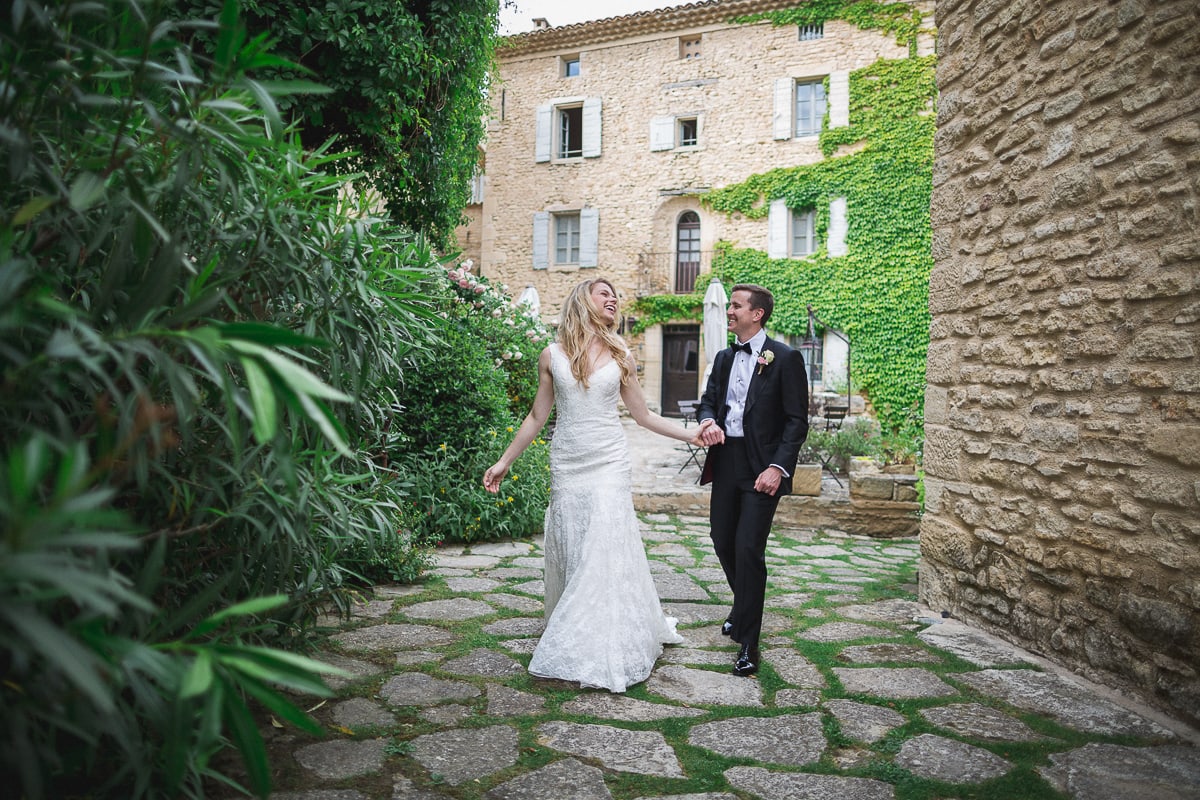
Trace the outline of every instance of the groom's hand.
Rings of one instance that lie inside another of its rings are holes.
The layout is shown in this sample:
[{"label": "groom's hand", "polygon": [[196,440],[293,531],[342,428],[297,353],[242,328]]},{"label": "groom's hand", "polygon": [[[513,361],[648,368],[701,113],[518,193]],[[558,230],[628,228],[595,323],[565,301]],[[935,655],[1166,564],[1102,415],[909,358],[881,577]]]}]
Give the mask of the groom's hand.
[{"label": "groom's hand", "polygon": [[774,496],[778,490],[781,482],[782,474],[779,469],[773,466],[769,466],[756,478],[754,490]]},{"label": "groom's hand", "polygon": [[724,443],[725,438],[724,431],[716,423],[714,419],[707,418],[701,422],[698,435],[702,443],[706,446],[710,446]]}]

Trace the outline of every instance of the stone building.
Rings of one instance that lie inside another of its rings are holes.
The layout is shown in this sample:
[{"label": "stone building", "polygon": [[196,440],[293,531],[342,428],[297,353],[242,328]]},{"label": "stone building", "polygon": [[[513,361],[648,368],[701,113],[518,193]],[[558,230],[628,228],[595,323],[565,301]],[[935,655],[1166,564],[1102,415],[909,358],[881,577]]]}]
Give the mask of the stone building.
[{"label": "stone building", "polygon": [[932,212],[935,267],[929,285],[932,324],[926,403],[926,514],[921,528],[923,602],[992,631],[1098,681],[1132,692],[1194,723],[1200,721],[1200,143],[1200,17],[1195,0],[939,0],[937,8],[939,109]]},{"label": "stone building", "polygon": [[[638,295],[691,292],[699,274],[706,273],[715,243],[724,240],[769,251],[776,258],[813,251],[813,210],[790,211],[777,202],[766,220],[753,220],[711,212],[701,205],[699,195],[773,168],[811,164],[823,158],[816,139],[826,112],[831,126],[847,125],[849,73],[883,58],[904,58],[909,51],[887,36],[839,21],[808,27],[733,23],[737,16],[795,6],[795,0],[716,0],[561,27],[548,26],[507,39],[498,50],[498,75],[491,86],[482,202],[467,209],[473,223],[462,235],[478,247],[478,270],[492,281],[506,284],[514,296],[530,285],[538,291],[543,319],[552,325],[570,287],[594,274],[615,281],[627,303]],[[696,398],[705,366],[698,323],[651,327],[635,344],[648,404],[670,414],[680,400]],[[828,248],[844,247],[847,211],[833,202]],[[825,365],[837,360],[839,341],[831,337]]]}]

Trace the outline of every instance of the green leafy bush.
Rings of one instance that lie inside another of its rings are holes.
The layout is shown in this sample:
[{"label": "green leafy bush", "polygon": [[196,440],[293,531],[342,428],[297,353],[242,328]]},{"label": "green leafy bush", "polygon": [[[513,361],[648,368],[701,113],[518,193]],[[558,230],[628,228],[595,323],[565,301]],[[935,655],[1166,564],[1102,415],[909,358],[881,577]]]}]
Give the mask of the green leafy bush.
[{"label": "green leafy bush", "polygon": [[822,453],[829,457],[831,466],[836,466],[839,471],[845,471],[851,458],[858,456],[877,456],[879,452],[879,427],[875,421],[865,417],[856,417],[851,420],[847,420],[840,428],[830,431],[818,428],[810,429],[805,445],[806,450]]},{"label": "green leafy bush", "polygon": [[510,302],[504,287],[497,287],[471,273],[469,261],[427,285],[427,293],[447,322],[442,345],[414,357],[413,380],[405,384],[400,400],[404,412],[399,416],[398,469],[410,484],[410,506],[416,517],[414,531],[418,539],[472,541],[527,537],[541,531],[549,490],[547,441],[539,437],[513,467],[500,496],[490,494],[482,487],[482,474],[497,459],[532,404],[538,381],[537,357],[551,337],[541,323]]},{"label": "green leafy bush", "polygon": [[[442,270],[415,236],[371,215],[373,207],[324,147],[307,148],[277,109],[280,98],[313,85],[264,83],[252,76],[287,65],[239,30],[236,2],[225,2],[219,24],[164,21],[160,6],[122,0],[92,3],[18,3],[0,18],[5,75],[0,105],[5,192],[0,198],[0,660],[3,669],[0,771],[17,777],[20,797],[200,797],[227,781],[214,756],[231,743],[243,754],[254,793],[268,794],[270,773],[253,713],[258,708],[311,730],[311,723],[277,694],[276,687],[319,692],[318,665],[263,645],[297,643],[315,612],[377,561],[410,578],[420,568],[422,542],[408,531],[408,482],[389,460],[405,372],[433,351],[442,322],[422,287]],[[212,58],[198,56],[187,44],[201,28],[213,34]]]}]

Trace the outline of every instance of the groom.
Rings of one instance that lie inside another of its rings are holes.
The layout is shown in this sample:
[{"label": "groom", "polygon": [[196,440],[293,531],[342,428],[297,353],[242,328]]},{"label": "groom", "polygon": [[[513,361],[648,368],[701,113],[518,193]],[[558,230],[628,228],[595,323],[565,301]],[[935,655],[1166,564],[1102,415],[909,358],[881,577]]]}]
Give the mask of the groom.
[{"label": "groom", "polygon": [[718,352],[697,411],[700,438],[709,449],[700,483],[712,483],[710,506],[710,536],[734,597],[732,610],[721,630],[741,645],[732,671],[737,676],[751,676],[759,670],[759,646],[767,575],[765,557],[768,536],[780,497],[790,493],[799,451],[807,435],[808,392],[804,360],[799,352],[766,336],[764,328],[774,307],[772,292],[756,284],[734,285],[727,310],[728,328],[737,337],[734,347]]}]

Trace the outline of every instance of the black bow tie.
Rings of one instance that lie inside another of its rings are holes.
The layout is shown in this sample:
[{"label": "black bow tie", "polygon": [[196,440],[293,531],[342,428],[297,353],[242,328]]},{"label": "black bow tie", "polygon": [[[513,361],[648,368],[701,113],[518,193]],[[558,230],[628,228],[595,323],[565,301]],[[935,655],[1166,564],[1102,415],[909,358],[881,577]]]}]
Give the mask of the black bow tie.
[{"label": "black bow tie", "polygon": [[752,354],[753,352],[751,345],[748,343],[739,344],[735,342],[732,346],[732,350],[736,351],[740,350],[748,354]]}]

